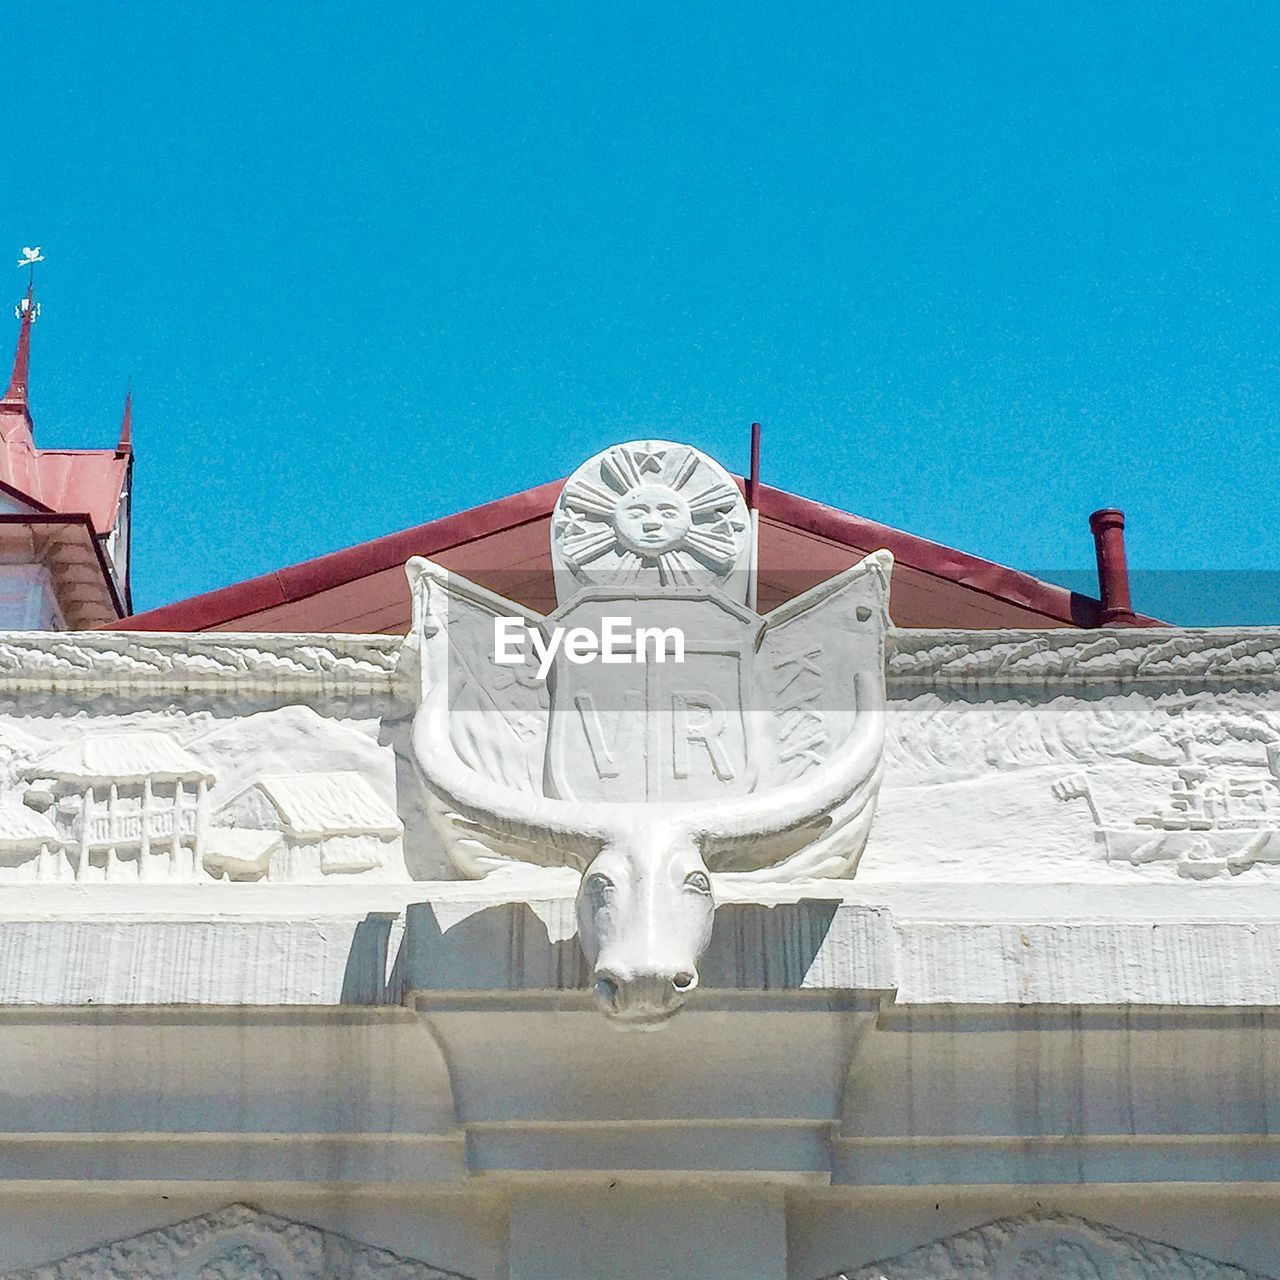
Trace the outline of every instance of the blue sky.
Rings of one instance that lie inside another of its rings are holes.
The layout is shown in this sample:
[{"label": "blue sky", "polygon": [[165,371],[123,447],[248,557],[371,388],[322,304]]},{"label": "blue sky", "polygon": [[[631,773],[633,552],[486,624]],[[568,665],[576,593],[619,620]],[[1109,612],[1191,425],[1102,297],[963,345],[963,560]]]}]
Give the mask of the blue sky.
[{"label": "blue sky", "polygon": [[6,173],[0,245],[43,245],[32,396],[40,444],[112,444],[126,382],[134,379],[137,468],[135,599],[144,609],[410,525],[561,475],[603,444],[648,433],[692,441],[741,470],[752,418],[765,422],[765,481],[1021,568],[1066,570],[1090,565],[1089,510],[1115,504],[1128,511],[1130,561],[1143,570],[1241,570],[1193,580],[1140,579],[1137,604],[1193,621],[1280,621],[1280,592],[1263,571],[1280,568],[1280,315],[1280,7],[1270,3],[744,4],[171,4],[25,5],[7,13]]}]

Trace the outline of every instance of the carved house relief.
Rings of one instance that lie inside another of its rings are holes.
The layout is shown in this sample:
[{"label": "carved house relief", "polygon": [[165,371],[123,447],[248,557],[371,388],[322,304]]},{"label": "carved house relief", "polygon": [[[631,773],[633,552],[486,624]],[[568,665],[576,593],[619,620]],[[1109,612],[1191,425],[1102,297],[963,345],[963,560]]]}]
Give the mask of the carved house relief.
[{"label": "carved house relief", "polygon": [[356,874],[384,866],[403,831],[400,819],[360,774],[351,771],[264,777],[227,803],[217,814],[204,864],[213,875],[237,879],[307,880],[338,873]]},{"label": "carved house relief", "polygon": [[51,752],[22,771],[29,783],[23,798],[26,806],[49,815],[76,881],[189,880],[199,879],[209,818],[208,788],[214,775],[168,735],[145,731],[88,736]]},{"label": "carved house relief", "polygon": [[73,878],[74,872],[63,853],[63,837],[47,814],[10,802],[0,807],[0,866],[25,871],[34,879],[48,881]]},{"label": "carved house relief", "polygon": [[[394,805],[394,765],[390,750],[367,734],[330,722],[299,705],[216,722],[210,732],[197,717],[148,714],[115,718],[110,730],[85,733],[78,717],[64,727],[51,717],[41,727],[54,741],[3,725],[3,774],[0,778],[0,883],[193,883],[213,879],[317,882],[334,877],[407,878],[402,855],[403,825]],[[279,766],[296,760],[304,769],[285,773]],[[68,728],[75,736],[56,741]]]}]

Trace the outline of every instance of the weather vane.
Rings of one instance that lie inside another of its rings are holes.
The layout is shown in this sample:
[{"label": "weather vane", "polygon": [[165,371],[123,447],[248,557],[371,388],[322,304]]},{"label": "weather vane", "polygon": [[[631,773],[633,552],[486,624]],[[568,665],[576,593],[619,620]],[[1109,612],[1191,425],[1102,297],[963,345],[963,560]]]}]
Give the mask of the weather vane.
[{"label": "weather vane", "polygon": [[45,260],[40,246],[21,248],[22,256],[17,265],[20,269],[26,266],[29,270],[29,286],[27,295],[15,308],[15,316],[20,319],[30,311],[32,320],[38,318],[40,311],[39,303],[32,303],[32,292],[34,277],[34,265]]}]

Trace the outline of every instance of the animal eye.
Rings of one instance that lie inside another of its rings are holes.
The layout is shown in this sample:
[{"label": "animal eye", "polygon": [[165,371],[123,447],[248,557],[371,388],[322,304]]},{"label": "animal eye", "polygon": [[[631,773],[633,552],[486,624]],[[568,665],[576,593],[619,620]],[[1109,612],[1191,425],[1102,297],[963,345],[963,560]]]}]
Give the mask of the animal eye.
[{"label": "animal eye", "polygon": [[705,872],[699,871],[694,871],[685,878],[685,886],[699,893],[708,894],[712,891],[709,878]]}]

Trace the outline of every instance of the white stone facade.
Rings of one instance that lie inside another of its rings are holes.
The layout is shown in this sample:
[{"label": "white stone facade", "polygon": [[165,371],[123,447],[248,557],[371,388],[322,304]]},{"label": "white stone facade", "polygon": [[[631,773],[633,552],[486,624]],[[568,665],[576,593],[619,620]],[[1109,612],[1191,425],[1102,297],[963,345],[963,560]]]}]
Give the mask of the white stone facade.
[{"label": "white stone facade", "polygon": [[[669,1024],[650,1035],[616,1030],[594,1010],[575,933],[576,872],[532,867],[477,881],[460,879],[439,835],[409,741],[419,691],[395,639],[10,635],[0,642],[0,732],[5,758],[0,810],[30,819],[5,831],[0,997],[4,1002],[1,1275],[358,1276],[354,1240],[413,1275],[511,1276],[1080,1277],[1280,1275],[1277,994],[1280,990],[1280,866],[1233,850],[1267,851],[1271,745],[1280,739],[1280,634],[1202,632],[891,635],[885,767],[876,820],[853,878],[776,885],[719,906],[699,989]],[[284,840],[289,797],[270,778],[360,779],[346,817],[330,812],[315,828],[366,827],[387,851],[375,867],[262,875],[134,876],[132,868],[78,882],[58,832],[22,800],[53,761],[93,771],[93,742],[107,742],[119,764],[118,803],[164,752],[172,774],[192,758],[207,772],[211,834],[245,793],[282,796],[269,839]],[[1170,855],[1134,859],[1106,844],[1107,831],[1156,839]],[[1181,799],[1195,791],[1241,800],[1242,813],[1193,810]]]},{"label": "white stone facade", "polygon": [[[0,1277],[233,1280],[345,1278],[863,1280],[1280,1280],[1280,631],[895,632],[883,626],[887,563],[875,557],[815,594],[762,617],[736,601],[680,615],[713,619],[683,671],[629,672],[650,702],[607,701],[608,679],[558,666],[547,690],[523,674],[450,665],[507,603],[423,565],[412,637],[3,635],[0,651]],[[608,751],[633,707],[677,714],[626,753]],[[647,610],[667,585],[643,581],[609,599]],[[656,789],[639,802],[612,788],[624,765]],[[547,629],[610,584],[575,584]],[[720,587],[675,587],[681,609]],[[701,800],[682,792],[697,763]]]}]

